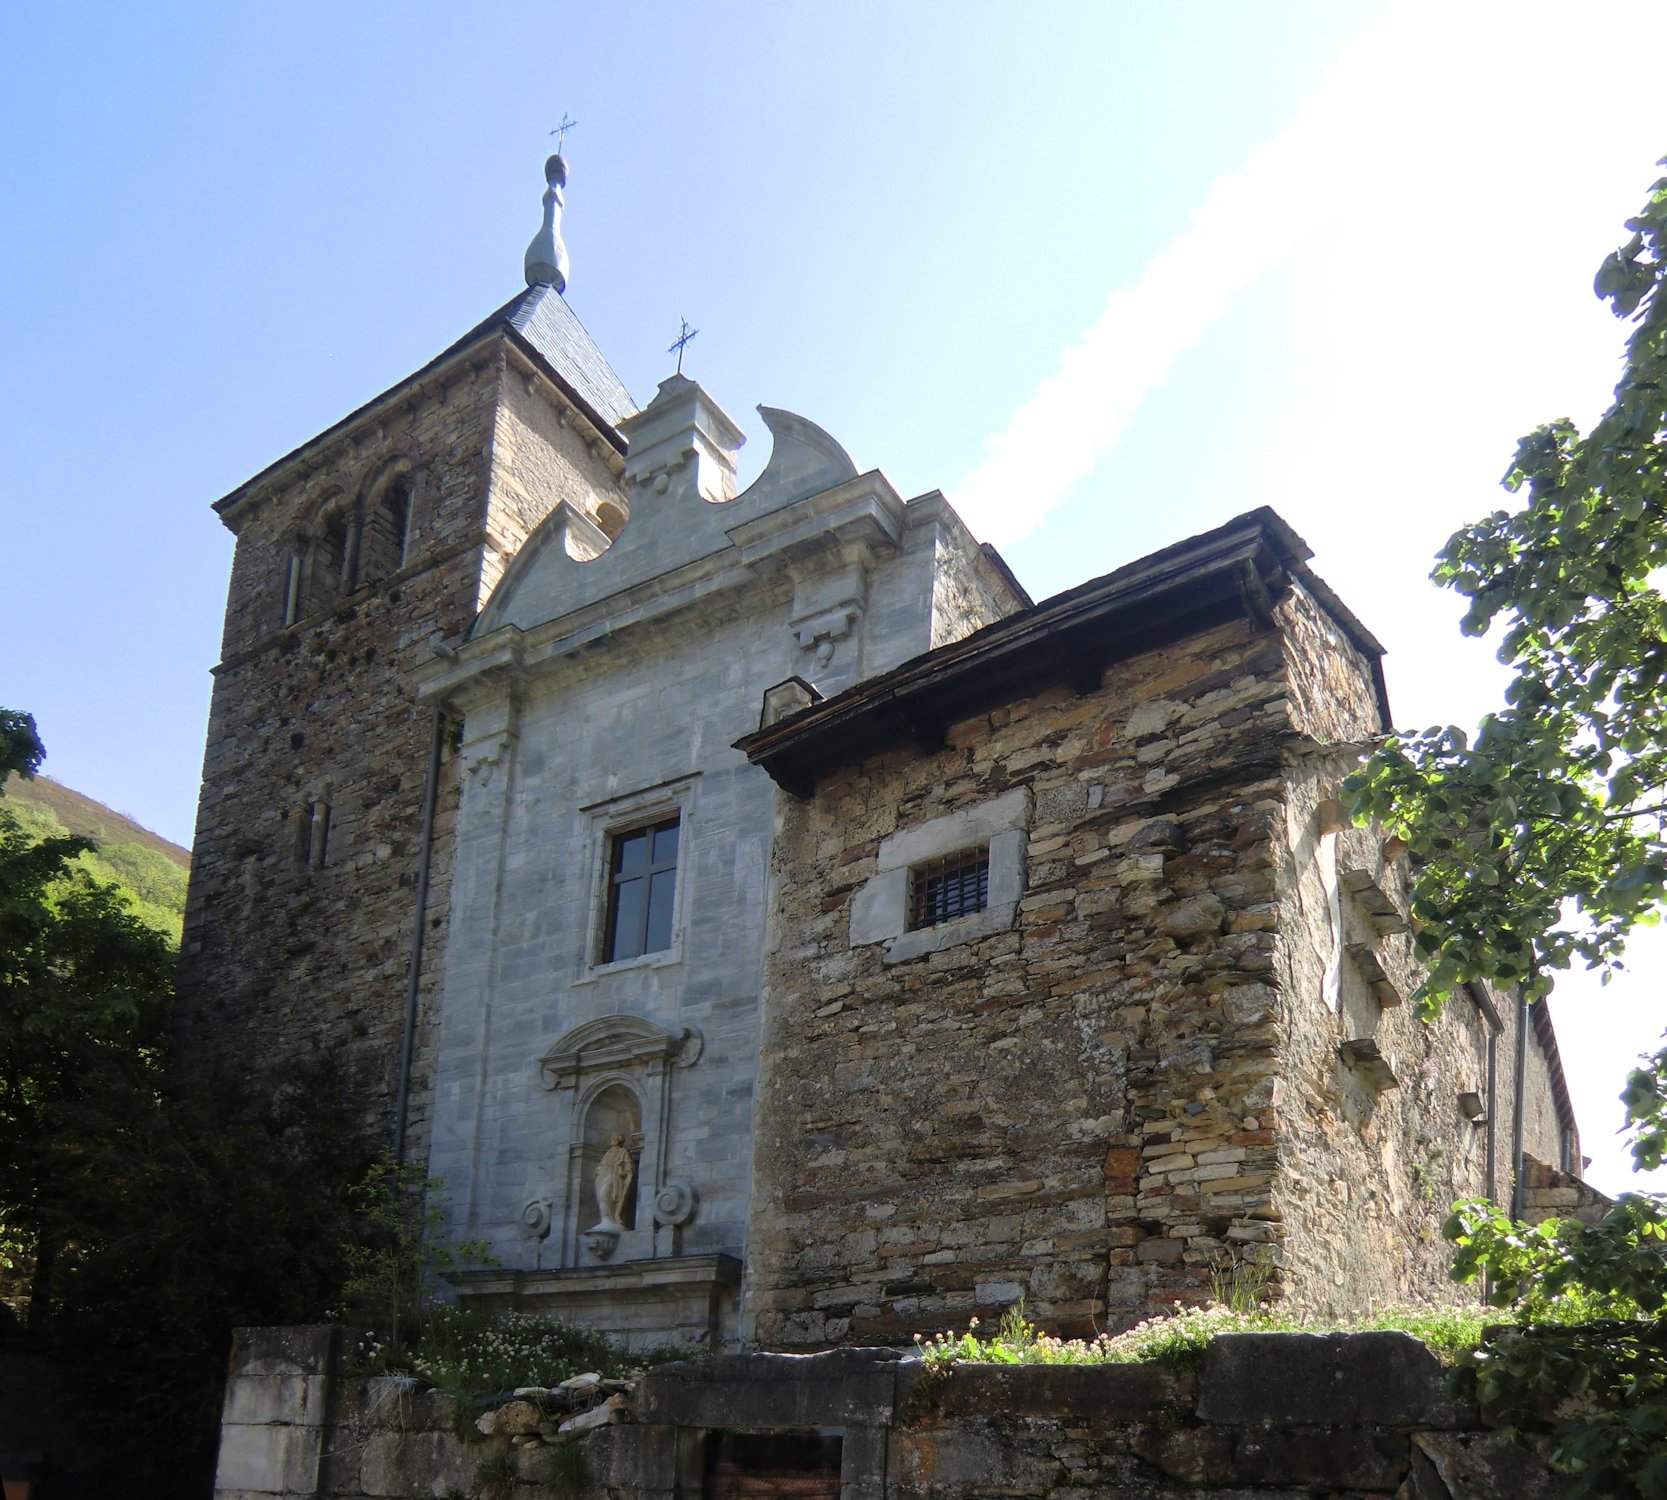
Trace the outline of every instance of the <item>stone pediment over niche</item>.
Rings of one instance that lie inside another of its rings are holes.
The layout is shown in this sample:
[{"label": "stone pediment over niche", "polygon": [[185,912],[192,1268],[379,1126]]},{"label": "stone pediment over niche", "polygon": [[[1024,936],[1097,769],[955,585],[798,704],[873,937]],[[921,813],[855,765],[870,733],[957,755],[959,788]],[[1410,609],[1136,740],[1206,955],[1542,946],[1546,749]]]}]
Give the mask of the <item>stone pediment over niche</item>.
[{"label": "stone pediment over niche", "polygon": [[698,1029],[684,1026],[673,1032],[641,1017],[619,1015],[594,1019],[565,1032],[539,1062],[543,1086],[552,1090],[575,1085],[582,1075],[603,1071],[659,1071],[671,1066],[687,1067],[699,1057],[704,1041]]}]

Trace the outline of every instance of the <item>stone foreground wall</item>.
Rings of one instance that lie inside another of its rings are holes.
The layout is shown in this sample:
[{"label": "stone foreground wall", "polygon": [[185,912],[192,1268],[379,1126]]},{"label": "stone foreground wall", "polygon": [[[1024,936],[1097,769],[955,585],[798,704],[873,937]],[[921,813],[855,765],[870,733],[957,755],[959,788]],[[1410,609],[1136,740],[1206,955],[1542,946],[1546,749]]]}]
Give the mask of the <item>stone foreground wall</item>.
[{"label": "stone foreground wall", "polygon": [[[554,1448],[534,1438],[465,1440],[450,1397],[411,1394],[408,1382],[337,1376],[343,1329],[249,1329],[239,1333],[226,1401],[216,1500],[268,1497],[408,1497],[487,1493],[514,1500],[560,1493],[624,1500],[686,1500],[716,1494],[819,1494],[851,1500],[950,1500],[979,1495],[1065,1500],[1168,1500],[1205,1495],[1235,1500],[1538,1500],[1566,1493],[1566,1483],[1550,1474],[1543,1446],[1487,1428],[1474,1409],[1445,1399],[1441,1367],[1425,1347],[1401,1333],[1226,1335],[1210,1346],[1194,1370],[1151,1365],[1084,1367],[965,1367],[935,1375],[892,1349],[854,1349],[816,1355],[737,1355],[662,1367],[641,1379],[607,1424]],[[819,1489],[807,1474],[794,1489],[761,1488],[770,1439],[793,1434],[823,1465]],[[582,1455],[582,1480],[573,1461],[551,1458],[562,1449]],[[749,1478],[747,1442],[762,1461]]]}]

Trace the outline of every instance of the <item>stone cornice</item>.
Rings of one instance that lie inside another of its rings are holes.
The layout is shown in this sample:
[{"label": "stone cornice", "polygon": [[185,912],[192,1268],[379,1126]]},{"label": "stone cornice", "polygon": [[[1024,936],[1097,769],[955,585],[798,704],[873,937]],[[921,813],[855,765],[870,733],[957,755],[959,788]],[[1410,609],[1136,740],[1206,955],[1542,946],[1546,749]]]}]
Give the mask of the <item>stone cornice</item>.
[{"label": "stone cornice", "polygon": [[684,629],[733,616],[742,605],[753,609],[790,591],[794,573],[811,567],[843,565],[852,551],[894,552],[900,544],[904,523],[903,505],[882,475],[870,473],[800,502],[741,523],[726,532],[727,546],[527,630],[508,624],[475,637],[417,671],[418,695],[466,709],[506,691],[509,683],[587,673],[595,652],[628,649],[646,632],[675,625]]}]

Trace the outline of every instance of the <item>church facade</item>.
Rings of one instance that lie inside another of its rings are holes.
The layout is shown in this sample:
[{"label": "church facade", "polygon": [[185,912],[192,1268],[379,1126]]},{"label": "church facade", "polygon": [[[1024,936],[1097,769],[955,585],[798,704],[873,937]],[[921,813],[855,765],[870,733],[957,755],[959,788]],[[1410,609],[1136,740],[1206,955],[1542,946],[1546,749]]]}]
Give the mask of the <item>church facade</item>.
[{"label": "church facade", "polygon": [[[772,451],[758,479],[737,494],[738,427],[696,382],[674,374],[640,411],[566,304],[559,156],[521,294],[422,369],[218,502],[238,540],[210,725],[181,969],[181,1032],[253,1068],[325,1052],[343,1059],[398,1148],[444,1180],[455,1237],[489,1241],[493,1263],[453,1277],[458,1296],[563,1313],[642,1341],[678,1336],[788,1348],[903,1339],[1025,1300],[1033,1317],[1070,1331],[1126,1322],[1246,1269],[1310,1309],[1448,1297],[1436,1228],[1455,1195],[1512,1192],[1514,1129],[1538,1160],[1578,1169],[1578,1144],[1548,1022],[1480,989],[1425,1027],[1402,1002],[1416,983],[1401,868],[1371,831],[1346,827],[1332,795],[1358,745],[1388,724],[1378,645],[1308,567],[1308,550],[1272,512],[1256,512],[1037,605],[937,492],[906,499],[802,416],[761,408]],[[1509,1086],[1520,1037],[1527,1086]]]}]

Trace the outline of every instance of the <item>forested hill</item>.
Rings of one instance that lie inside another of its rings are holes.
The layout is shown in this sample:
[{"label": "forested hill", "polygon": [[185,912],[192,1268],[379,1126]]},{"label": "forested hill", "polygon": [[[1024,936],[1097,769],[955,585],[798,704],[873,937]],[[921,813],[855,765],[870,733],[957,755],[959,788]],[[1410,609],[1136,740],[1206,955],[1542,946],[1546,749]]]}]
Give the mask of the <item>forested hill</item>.
[{"label": "forested hill", "polygon": [[99,847],[81,856],[79,863],[97,881],[118,886],[130,897],[132,913],[176,942],[180,937],[190,858],[189,852],[103,805],[42,775],[28,781],[11,775],[0,790],[0,805],[13,814],[27,833],[39,839],[73,833],[93,840]]}]

